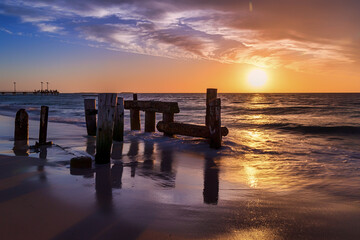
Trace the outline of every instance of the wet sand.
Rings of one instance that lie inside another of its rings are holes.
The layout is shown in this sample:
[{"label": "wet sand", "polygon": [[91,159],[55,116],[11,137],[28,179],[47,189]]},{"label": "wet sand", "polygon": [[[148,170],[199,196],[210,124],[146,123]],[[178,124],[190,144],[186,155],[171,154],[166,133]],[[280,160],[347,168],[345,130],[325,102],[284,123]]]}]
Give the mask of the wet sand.
[{"label": "wet sand", "polygon": [[[2,117],[0,121],[1,143],[0,154],[0,239],[203,239],[360,239],[360,212],[359,199],[330,194],[325,191],[316,191],[312,188],[299,190],[286,179],[279,180],[276,171],[271,179],[259,168],[255,174],[253,169],[241,161],[241,156],[220,156],[218,152],[201,147],[202,142],[196,142],[197,148],[180,139],[170,139],[156,135],[136,133],[127,136],[124,143],[114,143],[111,165],[94,165],[90,171],[77,171],[69,168],[69,161],[73,155],[93,155],[95,148],[94,138],[84,137],[84,128],[70,125],[53,124],[49,130],[49,139],[59,145],[36,152],[30,152],[29,156],[13,156],[11,137],[11,119]],[[31,134],[30,145],[36,138],[36,128]],[[179,144],[188,144],[189,148],[179,148]],[[30,126],[37,125],[35,120]],[[65,125],[68,131],[62,130]]]}]

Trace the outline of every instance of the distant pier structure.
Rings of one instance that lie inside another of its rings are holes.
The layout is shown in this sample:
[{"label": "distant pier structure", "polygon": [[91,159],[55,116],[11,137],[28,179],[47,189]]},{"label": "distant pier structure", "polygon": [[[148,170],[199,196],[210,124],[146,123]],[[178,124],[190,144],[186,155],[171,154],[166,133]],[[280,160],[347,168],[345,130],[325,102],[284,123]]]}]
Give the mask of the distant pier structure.
[{"label": "distant pier structure", "polygon": [[9,94],[16,95],[25,95],[29,94],[38,95],[59,95],[60,92],[57,90],[52,90],[48,88],[49,86],[49,82],[46,82],[46,89],[43,89],[43,86],[44,82],[41,82],[41,88],[40,90],[28,91],[17,91],[16,88],[16,82],[13,82],[14,86],[14,90],[12,91],[0,91],[0,94],[3,95]]}]

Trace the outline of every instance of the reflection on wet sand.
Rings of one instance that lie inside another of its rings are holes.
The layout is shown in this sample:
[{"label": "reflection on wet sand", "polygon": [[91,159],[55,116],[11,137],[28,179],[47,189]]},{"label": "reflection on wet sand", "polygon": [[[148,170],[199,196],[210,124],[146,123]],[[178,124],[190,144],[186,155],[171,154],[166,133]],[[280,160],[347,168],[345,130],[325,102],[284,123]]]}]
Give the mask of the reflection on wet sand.
[{"label": "reflection on wet sand", "polygon": [[219,169],[212,157],[206,157],[205,155],[204,170],[204,184],[203,195],[204,203],[209,204],[215,204],[215,206],[218,202],[219,194]]},{"label": "reflection on wet sand", "polygon": [[114,140],[113,144],[111,158],[114,160],[122,160],[123,151],[123,147],[124,143],[122,142],[115,142]]},{"label": "reflection on wet sand", "polygon": [[154,165],[154,155],[153,157],[154,151],[154,142],[150,141],[145,141],[144,152],[144,157],[143,168],[148,169],[153,169]]},{"label": "reflection on wet sand", "polygon": [[135,177],[135,173],[138,163],[137,159],[139,151],[139,142],[136,138],[135,140],[131,140],[130,146],[128,154],[127,154],[131,161],[130,165],[131,169],[131,177]]},{"label": "reflection on wet sand", "polygon": [[110,164],[103,164],[101,165],[96,165],[95,170],[96,175],[95,177],[95,181],[96,197],[97,203],[100,209],[105,212],[111,212],[112,206],[112,182],[111,175]]},{"label": "reflection on wet sand", "polygon": [[96,145],[96,139],[95,137],[87,136],[86,141],[86,152],[92,156],[95,156],[96,147],[95,143]]},{"label": "reflection on wet sand", "polygon": [[123,164],[119,163],[114,163],[111,169],[111,182],[112,188],[121,189],[122,185],[122,180],[123,168]]}]

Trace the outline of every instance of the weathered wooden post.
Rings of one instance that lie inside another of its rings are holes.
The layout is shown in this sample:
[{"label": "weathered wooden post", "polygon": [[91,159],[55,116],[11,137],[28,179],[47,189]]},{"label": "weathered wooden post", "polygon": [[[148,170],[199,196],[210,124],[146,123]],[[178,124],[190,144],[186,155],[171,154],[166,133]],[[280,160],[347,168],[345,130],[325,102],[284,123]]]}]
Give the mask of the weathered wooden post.
[{"label": "weathered wooden post", "polygon": [[206,114],[205,125],[208,126],[209,126],[209,103],[217,98],[217,89],[209,88],[207,89],[206,98]]},{"label": "weathered wooden post", "polygon": [[156,113],[153,111],[145,111],[145,132],[155,132]]},{"label": "weathered wooden post", "polygon": [[21,109],[17,112],[15,120],[14,143],[14,145],[13,150],[16,156],[28,156],[28,144],[29,130],[28,119],[28,115],[25,109]]},{"label": "weathered wooden post", "polygon": [[118,97],[116,109],[115,114],[114,127],[113,140],[116,141],[123,141],[124,129],[124,102],[123,98],[119,97]]},{"label": "weathered wooden post", "polygon": [[25,109],[21,109],[16,113],[15,124],[14,141],[28,141],[29,135],[29,128],[28,119],[29,121],[28,115]]},{"label": "weathered wooden post", "polygon": [[[174,113],[163,113],[163,122],[167,123],[172,122],[174,122]],[[174,135],[172,134],[171,134],[164,132],[164,136],[172,137]]]},{"label": "weathered wooden post", "polygon": [[98,94],[98,122],[96,138],[96,151],[95,162],[98,164],[104,164],[110,162],[110,155],[112,143],[115,111],[115,108],[117,104],[117,94],[113,93],[108,93],[104,94]]},{"label": "weathered wooden post", "polygon": [[96,136],[96,112],[97,114],[96,107],[96,100],[94,99],[84,99],[85,117],[86,122],[87,132],[89,136]]},{"label": "weathered wooden post", "polygon": [[[130,118],[131,130],[141,130],[140,119],[140,113],[139,109],[130,109]],[[139,100],[137,98],[137,94],[133,94],[133,100],[135,101]]]},{"label": "weathered wooden post", "polygon": [[39,139],[39,142],[36,142],[35,146],[47,145],[51,145],[52,143],[51,141],[47,142],[47,133],[48,119],[48,115],[49,107],[47,106],[41,106],[40,119]]},{"label": "weathered wooden post", "polygon": [[222,99],[218,98],[214,100],[209,102],[209,117],[208,119],[209,123],[208,128],[209,126],[210,138],[210,147],[213,148],[220,148],[221,146],[222,137],[221,130],[221,100]]}]

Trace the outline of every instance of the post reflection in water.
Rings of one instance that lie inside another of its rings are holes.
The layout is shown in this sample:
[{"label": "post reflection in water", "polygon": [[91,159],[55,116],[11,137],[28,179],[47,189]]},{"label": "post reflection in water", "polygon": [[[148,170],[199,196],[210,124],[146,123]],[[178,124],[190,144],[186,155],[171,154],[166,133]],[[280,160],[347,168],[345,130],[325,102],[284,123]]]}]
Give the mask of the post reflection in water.
[{"label": "post reflection in water", "polygon": [[161,160],[160,167],[161,175],[160,175],[163,180],[161,184],[162,187],[174,188],[175,186],[175,181],[176,173],[174,172],[172,164],[173,164],[174,156],[173,147],[171,146],[163,146],[161,147],[160,148]]},{"label": "post reflection in water", "polygon": [[146,169],[153,169],[154,165],[154,159],[153,155],[154,151],[154,143],[151,141],[145,141],[144,152],[144,159],[143,168]]},{"label": "post reflection in water", "polygon": [[[39,177],[40,181],[46,181],[46,175],[44,169],[44,165],[39,165],[37,169],[40,174],[39,173]],[[39,157],[41,159],[42,159],[46,160],[47,156],[47,146],[42,146],[38,149],[40,150]]]},{"label": "post reflection in water", "polygon": [[111,169],[111,182],[112,188],[114,188],[121,189],[122,185],[122,179],[123,169],[123,165],[118,163],[114,163]]},{"label": "post reflection in water", "polygon": [[219,196],[219,169],[212,157],[205,156],[204,169],[204,180],[203,199],[204,203],[217,205]]},{"label": "post reflection in water", "polygon": [[[96,196],[98,207],[104,212],[111,212],[112,208],[112,186],[111,175],[110,164],[104,164],[100,165],[96,165],[95,170],[96,175],[95,176],[95,182]],[[121,183],[121,179],[120,177],[120,181]]]},{"label": "post reflection in water", "polygon": [[123,146],[123,142],[113,142],[111,158],[115,160],[121,160],[122,158]]},{"label": "post reflection in water", "polygon": [[131,161],[131,177],[135,177],[135,174],[136,168],[138,164],[137,160],[137,156],[139,151],[139,141],[135,139],[131,140],[129,151],[127,155],[128,155]]},{"label": "post reflection in water", "polygon": [[92,156],[95,156],[96,147],[95,142],[96,144],[96,137],[94,137],[88,136],[86,142],[86,152]]}]

